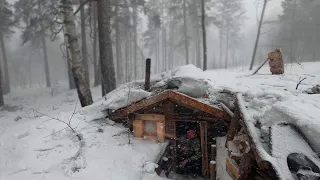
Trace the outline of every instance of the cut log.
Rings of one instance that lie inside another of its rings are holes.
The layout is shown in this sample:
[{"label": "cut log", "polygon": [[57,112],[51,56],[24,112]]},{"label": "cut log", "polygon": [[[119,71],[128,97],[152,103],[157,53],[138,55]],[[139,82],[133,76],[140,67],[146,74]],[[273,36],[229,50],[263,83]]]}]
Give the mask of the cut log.
[{"label": "cut log", "polygon": [[210,161],[210,180],[216,180],[216,161]]},{"label": "cut log", "polygon": [[228,141],[234,140],[233,139],[238,132],[240,131],[241,127],[240,122],[239,124],[240,118],[240,111],[238,106],[236,104],[235,109],[234,116],[232,117],[230,127],[227,135],[225,147],[227,147],[227,145]]},{"label": "cut log", "polygon": [[283,74],[284,72],[284,64],[282,54],[280,49],[276,49],[275,51],[271,52],[268,54],[268,58],[270,59],[269,64],[271,73],[274,74]]},{"label": "cut log", "polygon": [[253,179],[254,177],[254,172],[255,166],[256,166],[254,157],[252,152],[251,152],[244,154],[242,157],[241,162],[239,166],[240,168],[239,172],[239,176],[238,176],[237,180],[246,180]]}]

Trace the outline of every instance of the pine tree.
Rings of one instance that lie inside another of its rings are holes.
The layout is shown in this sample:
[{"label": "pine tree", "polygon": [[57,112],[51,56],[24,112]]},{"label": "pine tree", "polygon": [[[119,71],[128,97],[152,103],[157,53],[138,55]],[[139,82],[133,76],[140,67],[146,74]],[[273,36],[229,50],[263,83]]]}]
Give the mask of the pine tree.
[{"label": "pine tree", "polygon": [[1,80],[0,85],[2,86],[2,90],[1,94],[6,94],[10,92],[10,82],[9,73],[8,60],[5,43],[6,38],[10,38],[14,31],[12,30],[15,25],[16,27],[16,22],[13,16],[13,13],[11,9],[11,5],[7,2],[4,0],[0,0],[0,23],[1,21],[0,28],[0,45],[2,57],[4,68],[4,73],[5,74],[1,73]]},{"label": "pine tree", "polygon": [[17,16],[21,18],[24,24],[23,28],[22,37],[23,44],[30,42],[32,46],[41,47],[43,52],[44,64],[45,73],[46,81],[46,86],[49,87],[51,86],[51,82],[49,66],[47,48],[47,37],[50,35],[51,40],[54,40],[59,32],[63,29],[60,23],[56,21],[61,15],[55,2],[48,0],[40,0],[42,1],[34,0],[19,0],[14,5],[16,12]]}]

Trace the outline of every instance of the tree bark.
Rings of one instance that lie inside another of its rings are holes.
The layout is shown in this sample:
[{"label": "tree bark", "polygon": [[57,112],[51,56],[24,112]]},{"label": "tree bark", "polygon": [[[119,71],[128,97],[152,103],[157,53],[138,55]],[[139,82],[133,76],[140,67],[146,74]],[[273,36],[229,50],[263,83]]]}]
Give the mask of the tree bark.
[{"label": "tree bark", "polygon": [[97,21],[97,6],[96,2],[92,2],[92,6],[93,28],[93,53],[94,71],[94,87],[96,87],[100,85],[101,83],[101,75],[99,66],[98,55],[97,48],[99,47],[97,46],[98,40]]},{"label": "tree bark", "polygon": [[[70,90],[75,89],[76,89],[76,85],[73,77],[72,68],[72,59],[71,59],[68,47],[66,49],[66,55],[68,68],[68,72],[69,88]],[[65,39],[67,39],[66,37]]]},{"label": "tree bark", "polygon": [[[200,68],[202,67],[201,50],[201,36],[202,36],[200,32],[201,25],[199,25],[198,9],[198,5],[197,0],[192,0],[192,12],[193,18],[194,24],[195,22],[193,29],[194,27],[195,45],[195,61],[194,61],[197,67]],[[201,7],[200,8],[201,10]]]},{"label": "tree bark", "polygon": [[294,0],[294,8],[292,14],[291,28],[291,32],[290,47],[290,53],[291,63],[295,62],[294,61],[293,49],[294,37],[294,27],[295,15],[297,6],[297,2],[296,1],[298,0]]},{"label": "tree bark", "polygon": [[91,93],[88,82],[85,75],[85,71],[83,61],[81,57],[80,47],[79,46],[79,42],[76,31],[75,18],[73,11],[72,4],[72,0],[61,0],[61,10],[63,14],[64,24],[64,29],[65,37],[67,37],[68,47],[70,51],[72,59],[72,71],[77,89],[78,96],[82,107],[90,105],[93,103]]},{"label": "tree bark", "polygon": [[187,13],[186,0],[183,0],[183,10],[184,26],[184,32],[185,44],[184,42],[185,46],[186,60],[186,64],[187,64],[191,63],[189,61],[189,45],[187,31]]},{"label": "tree bark", "polygon": [[[43,53],[44,59],[44,66],[46,81],[46,87],[51,87],[50,73],[48,59],[47,49],[45,33],[44,31],[41,31],[40,34],[42,46]],[[38,1],[38,13],[40,17],[42,15],[41,2],[42,1]],[[40,28],[43,29],[44,29],[44,25],[42,21],[40,21]]]},{"label": "tree bark", "polygon": [[[89,84],[90,85],[89,68],[88,57],[87,52],[87,44],[86,33],[86,29],[85,18],[86,20],[85,13],[85,6],[84,6],[80,9],[81,27],[81,47],[83,62],[84,62],[85,72],[86,77]],[[84,3],[86,1],[84,0],[80,0],[80,5]]]},{"label": "tree bark", "polygon": [[207,50],[206,37],[206,33],[205,18],[205,0],[200,1],[202,2],[202,25],[203,41],[203,70],[207,70]]},{"label": "tree bark", "polygon": [[266,8],[268,1],[269,0],[264,0],[263,10],[262,11],[260,21],[259,23],[257,35],[255,44],[252,58],[249,70],[252,70],[254,63],[258,47],[260,37],[261,29],[264,18],[264,16]]},{"label": "tree bark", "polygon": [[1,62],[0,64],[0,107],[4,106],[3,92],[2,87],[3,86],[2,81],[3,78],[1,77],[3,76],[2,71]]},{"label": "tree bark", "polygon": [[[115,20],[115,24],[116,42],[116,63],[117,69],[116,74],[117,72],[117,78],[118,84],[124,83],[123,82],[122,64],[121,47],[121,35],[119,23],[120,20],[119,19],[118,12],[119,14],[119,8],[118,4],[116,4],[115,11],[116,16]],[[118,3],[118,1],[115,2]]]},{"label": "tree bark", "polygon": [[0,36],[1,46],[3,61],[4,69],[4,77],[3,80],[4,78],[3,86],[4,84],[2,91],[3,89],[3,94],[7,94],[10,93],[10,81],[8,67],[8,61],[7,57],[5,44],[3,35],[1,32]]},{"label": "tree bark", "polygon": [[98,2],[97,0],[98,18],[98,23],[99,39],[100,59],[100,63],[102,78],[102,82],[103,88],[102,95],[104,95],[110,92],[116,88],[116,83],[112,50],[111,33],[111,26],[110,28],[111,20],[111,7],[110,0],[99,0]]},{"label": "tree bark", "polygon": [[137,26],[138,22],[137,5],[137,0],[134,0],[133,9],[133,29],[134,27],[133,32],[133,59],[134,63],[133,61],[134,69],[134,77],[136,78],[138,73],[137,68],[137,47],[138,43],[137,36]]}]

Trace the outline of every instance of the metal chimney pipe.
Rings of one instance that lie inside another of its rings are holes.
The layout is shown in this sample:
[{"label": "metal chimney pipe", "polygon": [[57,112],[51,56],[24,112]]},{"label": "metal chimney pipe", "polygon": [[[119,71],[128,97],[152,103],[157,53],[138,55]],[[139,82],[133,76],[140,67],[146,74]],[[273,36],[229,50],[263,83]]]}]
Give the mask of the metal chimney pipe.
[{"label": "metal chimney pipe", "polygon": [[151,67],[151,59],[149,58],[147,58],[146,61],[145,77],[145,89],[146,91],[150,89],[150,83]]}]

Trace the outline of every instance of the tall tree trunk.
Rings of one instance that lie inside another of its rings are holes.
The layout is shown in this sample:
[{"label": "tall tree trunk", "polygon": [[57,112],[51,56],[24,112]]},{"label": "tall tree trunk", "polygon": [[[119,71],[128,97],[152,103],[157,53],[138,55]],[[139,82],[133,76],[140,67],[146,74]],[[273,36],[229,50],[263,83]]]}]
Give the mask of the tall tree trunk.
[{"label": "tall tree trunk", "polygon": [[116,88],[116,83],[114,67],[113,56],[112,46],[111,35],[111,7],[110,0],[99,0],[98,2],[97,0],[98,18],[99,42],[100,56],[100,63],[102,78],[102,84],[104,88],[102,94],[104,95],[110,92]]},{"label": "tall tree trunk", "polygon": [[162,71],[167,71],[168,67],[168,63],[167,48],[167,36],[166,29],[164,26],[162,29],[162,39],[163,45],[162,43],[163,55],[163,66]]},{"label": "tall tree trunk", "polygon": [[229,26],[227,26],[226,31],[227,35],[226,33],[226,50],[225,65],[225,69],[229,68],[228,67],[228,63],[229,53]]},{"label": "tall tree trunk", "polygon": [[136,78],[138,73],[137,68],[137,48],[138,44],[137,29],[138,20],[137,5],[137,0],[134,0],[133,9],[133,29],[134,27],[133,32],[133,59],[134,63],[133,61],[134,68],[133,71],[134,69],[134,77]]},{"label": "tall tree trunk", "polygon": [[[47,47],[46,43],[45,32],[43,31],[40,32],[42,47],[44,59],[44,66],[46,81],[46,87],[51,87],[50,73],[48,61]],[[42,5],[41,2],[43,1],[38,1],[38,13],[41,17],[42,12],[42,8],[41,10]],[[40,25],[41,29],[44,29],[44,25],[42,21],[40,21]]]},{"label": "tall tree trunk", "polygon": [[8,66],[8,61],[7,57],[5,44],[3,35],[1,32],[0,36],[1,46],[3,61],[4,69],[4,78],[3,78],[4,80],[3,85],[4,85],[2,89],[3,90],[3,94],[11,93],[10,92],[10,82]]},{"label": "tall tree trunk", "polygon": [[297,2],[296,1],[298,0],[294,0],[294,8],[292,14],[291,28],[291,32],[290,47],[290,53],[291,63],[295,62],[294,61],[293,49],[294,37],[294,27],[295,15],[297,6]]},{"label": "tall tree trunk", "polygon": [[[90,85],[89,68],[88,57],[87,52],[87,45],[86,30],[86,26],[85,19],[86,21],[85,12],[85,6],[84,6],[80,9],[81,27],[81,47],[83,62],[84,62],[85,72],[86,77],[89,84]],[[80,5],[84,3],[86,1],[84,0],[80,0]]]},{"label": "tall tree trunk", "polygon": [[82,107],[87,106],[92,104],[93,102],[90,89],[89,84],[86,78],[85,73],[84,65],[83,61],[81,57],[81,52],[78,50],[80,49],[79,45],[79,41],[77,35],[75,21],[75,17],[73,11],[72,4],[72,0],[61,0],[61,10],[63,14],[64,24],[64,31],[66,38],[67,36],[68,47],[70,51],[72,59],[72,71],[77,89],[78,96]]},{"label": "tall tree trunk", "polygon": [[30,56],[29,54],[28,64],[28,68],[29,82],[29,88],[32,88],[32,52]]},{"label": "tall tree trunk", "polygon": [[92,2],[92,6],[93,28],[93,52],[94,70],[94,87],[96,87],[101,84],[101,75],[99,66],[98,55],[98,45],[97,47],[98,39],[97,22],[97,6],[96,2]]},{"label": "tall tree trunk", "polygon": [[207,70],[207,54],[206,33],[205,18],[205,0],[200,1],[202,2],[202,25],[203,41],[203,70]]},{"label": "tall tree trunk", "polygon": [[189,46],[188,37],[187,30],[188,32],[187,25],[187,13],[186,0],[183,0],[183,15],[184,21],[183,19],[184,23],[184,34],[185,44],[184,42],[185,46],[186,60],[186,64],[187,64],[191,63],[189,61]]},{"label": "tall tree trunk", "polygon": [[[194,27],[195,45],[195,61],[194,61],[197,67],[200,68],[202,67],[201,50],[201,36],[202,36],[200,32],[201,25],[199,25],[198,6],[197,0],[192,0],[192,15],[194,23],[195,23],[193,29]],[[201,7],[200,8],[201,10]]]},{"label": "tall tree trunk", "polygon": [[[72,71],[72,59],[70,55],[69,50],[70,49],[66,48],[66,54],[68,69],[68,75],[69,85],[69,89],[76,89],[76,85],[74,79]],[[67,39],[66,37],[65,39]]]},{"label": "tall tree trunk", "polygon": [[252,58],[249,70],[252,70],[254,63],[258,47],[260,37],[261,29],[264,19],[264,16],[266,8],[268,1],[269,0],[264,0],[263,9],[261,15],[261,17],[259,23],[257,35],[255,44]]},{"label": "tall tree trunk", "polygon": [[[72,60],[69,50],[68,43],[68,39],[67,41],[68,37],[65,35],[64,36],[64,41],[66,49],[64,50],[66,50],[66,54],[67,68],[68,77],[69,87],[70,90],[75,89],[76,89],[76,85],[74,79],[74,77],[72,71]],[[63,28],[63,33],[65,34],[65,31]]]},{"label": "tall tree trunk", "polygon": [[[116,58],[117,78],[118,84],[120,84],[124,82],[123,79],[122,61],[121,44],[121,33],[119,23],[120,20],[119,19],[118,12],[119,14],[119,6],[120,5],[116,4],[115,8],[115,12],[116,16],[115,19],[115,24],[116,42],[116,48],[115,46],[116,52]],[[116,1],[116,3],[120,3],[117,1]]]},{"label": "tall tree trunk", "polygon": [[222,68],[223,67],[222,63],[223,65],[223,28],[222,26],[219,30],[219,46],[220,44],[219,51],[219,68]]}]

